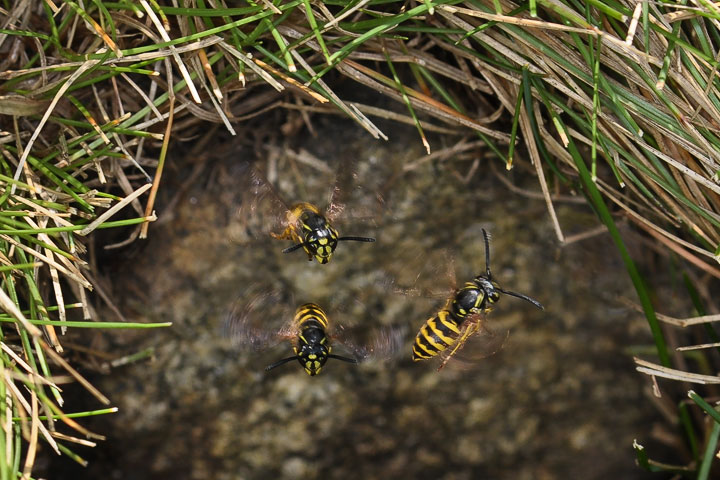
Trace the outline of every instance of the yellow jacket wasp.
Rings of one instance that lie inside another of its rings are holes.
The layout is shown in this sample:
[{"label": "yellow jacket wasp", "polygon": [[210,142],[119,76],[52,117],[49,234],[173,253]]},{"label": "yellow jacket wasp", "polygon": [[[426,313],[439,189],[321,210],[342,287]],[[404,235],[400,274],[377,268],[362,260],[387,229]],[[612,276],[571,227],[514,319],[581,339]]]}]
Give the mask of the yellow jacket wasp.
[{"label": "yellow jacket wasp", "polygon": [[[492,305],[498,301],[501,293],[523,299],[531,303],[540,309],[545,309],[538,301],[526,295],[503,289],[493,280],[490,268],[490,260],[489,241],[487,232],[483,229],[485,248],[486,271],[484,275],[478,275],[470,282],[466,282],[462,288],[456,290],[453,296],[449,298],[444,308],[426,321],[417,334],[412,349],[414,361],[429,359],[442,353],[444,358],[438,370],[442,369],[447,363],[463,346],[467,340],[481,329],[487,313],[492,309]],[[453,348],[445,353],[449,346]]]},{"label": "yellow jacket wasp", "polygon": [[[316,303],[305,303],[297,307],[292,318],[286,321],[292,311],[288,304],[292,301],[291,296],[277,291],[271,291],[256,295],[246,304],[237,304],[226,320],[225,327],[236,346],[246,349],[261,350],[271,348],[283,341],[290,341],[294,355],[279,360],[267,366],[264,370],[268,371],[295,360],[301,364],[308,375],[315,376],[321,371],[330,358],[353,364],[357,364],[372,358],[388,358],[399,349],[399,337],[395,331],[384,330],[373,335],[368,347],[361,347],[344,329],[333,326],[324,310]],[[333,353],[333,346],[336,342],[352,356],[344,356]],[[277,320],[282,321],[282,326],[277,327]]]},{"label": "yellow jacket wasp", "polygon": [[319,210],[316,206],[306,202],[302,202],[292,206],[286,213],[287,228],[280,234],[271,233],[272,238],[293,240],[296,244],[282,251],[285,253],[290,253],[300,248],[304,249],[308,256],[308,260],[312,262],[313,256],[321,265],[329,262],[336,248],[339,241],[375,242],[375,238],[354,236],[339,236],[337,231],[326,217]]},{"label": "yellow jacket wasp", "polygon": [[332,349],[330,344],[330,340],[326,332],[328,321],[326,314],[316,303],[306,303],[297,308],[293,321],[293,329],[297,331],[293,347],[295,355],[280,360],[266,367],[266,372],[293,360],[298,360],[308,375],[313,376],[319,373],[329,358],[332,358],[355,364],[359,362],[357,358],[350,358],[337,355],[331,353]]},{"label": "yellow jacket wasp", "polygon": [[259,205],[265,200],[270,202],[268,215],[269,224],[280,224],[281,232],[271,232],[270,236],[277,239],[291,240],[296,244],[283,250],[283,253],[289,253],[302,248],[308,256],[309,261],[316,260],[321,264],[328,264],[340,241],[375,242],[375,238],[360,236],[340,236],[333,223],[345,207],[340,198],[342,189],[337,185],[333,188],[332,196],[328,207],[324,213],[314,204],[307,202],[301,202],[288,206],[263,175],[249,164],[245,162],[244,168],[245,182],[249,184],[247,190],[254,197],[245,199],[243,208],[247,214],[259,210]]}]

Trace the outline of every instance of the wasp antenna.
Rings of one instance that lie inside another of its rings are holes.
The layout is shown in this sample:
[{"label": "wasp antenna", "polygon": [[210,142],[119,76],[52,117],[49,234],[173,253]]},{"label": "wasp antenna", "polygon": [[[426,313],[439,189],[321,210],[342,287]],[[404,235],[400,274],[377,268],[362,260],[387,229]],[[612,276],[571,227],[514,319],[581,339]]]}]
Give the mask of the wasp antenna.
[{"label": "wasp antenna", "polygon": [[505,294],[528,301],[540,309],[545,310],[542,304],[536,300],[526,295],[515,292],[505,290],[495,287],[499,291]]},{"label": "wasp antenna", "polygon": [[374,242],[377,240],[374,238],[369,237],[349,236],[345,236],[338,238],[338,241],[350,241],[369,242]]},{"label": "wasp antenna", "polygon": [[265,370],[266,372],[291,361],[299,359],[298,358],[298,356],[294,356],[286,358],[285,358],[274,363],[266,367]]},{"label": "wasp antenna", "polygon": [[306,245],[304,243],[300,243],[287,248],[282,251],[282,253],[290,253]]},{"label": "wasp antenna", "polygon": [[490,257],[489,240],[489,236],[485,229],[482,229],[483,236],[484,238],[485,248],[486,270],[486,277],[491,280]]},{"label": "wasp antenna", "polygon": [[359,362],[357,359],[345,357],[340,356],[332,354],[328,354],[328,358],[333,358],[335,359],[344,361],[349,363],[358,364]]}]

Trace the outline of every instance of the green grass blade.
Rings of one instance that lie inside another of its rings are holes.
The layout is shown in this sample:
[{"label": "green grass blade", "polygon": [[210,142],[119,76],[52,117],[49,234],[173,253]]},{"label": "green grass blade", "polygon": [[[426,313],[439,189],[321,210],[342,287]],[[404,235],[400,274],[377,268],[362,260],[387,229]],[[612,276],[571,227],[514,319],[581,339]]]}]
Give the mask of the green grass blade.
[{"label": "green grass blade", "polygon": [[[73,328],[85,328],[108,329],[135,329],[162,328],[172,326],[172,322],[144,323],[130,322],[102,322],[80,321],[60,321],[45,319],[38,319],[28,318],[29,323],[36,325],[42,325],[63,326]],[[0,315],[0,322],[11,323],[15,323],[14,319]]]}]

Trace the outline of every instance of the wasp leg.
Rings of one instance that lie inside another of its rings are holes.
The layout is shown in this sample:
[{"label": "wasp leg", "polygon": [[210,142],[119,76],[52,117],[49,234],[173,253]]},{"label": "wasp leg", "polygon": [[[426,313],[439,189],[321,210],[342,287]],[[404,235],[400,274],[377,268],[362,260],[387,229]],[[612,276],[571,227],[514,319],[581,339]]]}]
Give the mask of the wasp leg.
[{"label": "wasp leg", "polygon": [[480,323],[479,319],[472,321],[467,321],[471,319],[469,319],[465,321],[469,323],[456,342],[454,348],[447,355],[436,371],[440,371],[447,363],[452,357],[464,344],[470,337],[478,331],[480,327]]},{"label": "wasp leg", "polygon": [[270,236],[276,239],[284,240],[288,239],[291,240],[295,240],[295,234],[293,226],[288,226],[283,232],[279,234],[270,232]]},{"label": "wasp leg", "polygon": [[[304,247],[303,241],[297,233],[296,227],[293,225],[288,225],[282,233],[279,234],[271,232],[270,235],[272,238],[282,240],[291,240],[297,244],[285,250],[284,249],[283,253],[288,253],[293,251],[301,247]],[[306,250],[308,257],[308,261],[313,261],[313,255]]]}]

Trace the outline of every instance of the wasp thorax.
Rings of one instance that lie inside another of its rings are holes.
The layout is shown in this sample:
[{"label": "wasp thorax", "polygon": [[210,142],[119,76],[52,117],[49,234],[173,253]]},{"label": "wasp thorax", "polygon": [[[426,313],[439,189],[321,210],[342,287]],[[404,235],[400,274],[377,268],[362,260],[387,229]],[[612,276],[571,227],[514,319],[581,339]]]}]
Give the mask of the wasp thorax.
[{"label": "wasp thorax", "polygon": [[468,315],[482,311],[485,297],[484,291],[476,285],[472,283],[468,283],[461,289],[457,292],[451,306],[453,314],[462,319]]}]

